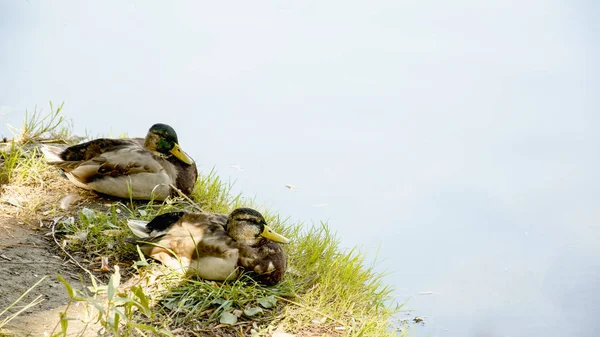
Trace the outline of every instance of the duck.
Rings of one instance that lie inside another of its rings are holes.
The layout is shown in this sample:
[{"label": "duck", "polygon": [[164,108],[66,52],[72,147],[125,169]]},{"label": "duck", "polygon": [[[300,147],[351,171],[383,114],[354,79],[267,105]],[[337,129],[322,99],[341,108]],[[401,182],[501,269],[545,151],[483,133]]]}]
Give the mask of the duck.
[{"label": "duck", "polygon": [[274,231],[269,227],[261,213],[251,208],[237,208],[229,214],[173,212],[158,215],[149,222],[128,219],[128,226],[136,238],[127,238],[128,242],[138,245],[143,253],[184,274],[190,274],[206,280],[221,281],[237,279],[243,271],[247,271],[249,276],[259,283],[270,286],[279,283],[284,276],[287,265],[286,254],[279,244],[290,243],[289,239]]},{"label": "duck", "polygon": [[172,195],[178,195],[173,186],[186,195],[191,194],[198,175],[197,168],[194,160],[184,152],[179,144],[177,135],[174,129],[166,124],[158,123],[151,126],[145,138],[125,138],[121,139],[101,138],[65,148],[48,145],[43,145],[41,149],[49,164],[59,167],[73,184],[81,188],[120,198],[131,198],[137,200],[163,200]]}]

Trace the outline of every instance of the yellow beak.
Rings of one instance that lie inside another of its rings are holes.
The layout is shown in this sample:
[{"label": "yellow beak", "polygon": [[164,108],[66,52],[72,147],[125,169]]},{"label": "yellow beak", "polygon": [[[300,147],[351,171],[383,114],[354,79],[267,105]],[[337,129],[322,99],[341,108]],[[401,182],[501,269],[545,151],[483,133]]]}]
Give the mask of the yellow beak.
[{"label": "yellow beak", "polygon": [[261,236],[262,236],[273,241],[281,243],[289,243],[290,241],[289,239],[275,232],[269,227],[265,225],[264,230],[261,234]]},{"label": "yellow beak", "polygon": [[190,165],[194,163],[193,159],[186,154],[177,143],[176,143],[172,149],[170,151],[174,156],[183,162],[189,165]]}]

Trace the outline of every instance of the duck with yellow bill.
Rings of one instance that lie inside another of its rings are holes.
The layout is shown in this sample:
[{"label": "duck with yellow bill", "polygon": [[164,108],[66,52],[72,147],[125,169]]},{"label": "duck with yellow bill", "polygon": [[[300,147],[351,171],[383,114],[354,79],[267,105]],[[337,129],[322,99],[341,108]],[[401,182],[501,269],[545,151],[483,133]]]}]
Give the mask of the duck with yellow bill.
[{"label": "duck with yellow bill", "polygon": [[186,195],[191,194],[198,175],[195,162],[180,148],[177,135],[174,129],[168,125],[157,123],[150,128],[145,139],[139,138],[120,139],[104,138],[97,139],[63,149],[53,146],[44,145],[42,149],[49,163],[58,167],[65,172],[68,179],[76,186],[108,195],[123,198],[132,198],[138,200],[163,200],[177,192],[170,186],[174,186]]},{"label": "duck with yellow bill", "polygon": [[287,267],[286,255],[279,243],[290,243],[288,239],[272,230],[267,224],[262,214],[252,208],[238,208],[228,215],[220,214],[175,212],[159,215],[148,223],[132,220],[128,220],[128,225],[137,238],[129,241],[138,244],[143,253],[175,269],[190,273],[204,279],[221,281],[237,278],[242,270],[249,271],[256,281],[270,286],[281,281]]}]

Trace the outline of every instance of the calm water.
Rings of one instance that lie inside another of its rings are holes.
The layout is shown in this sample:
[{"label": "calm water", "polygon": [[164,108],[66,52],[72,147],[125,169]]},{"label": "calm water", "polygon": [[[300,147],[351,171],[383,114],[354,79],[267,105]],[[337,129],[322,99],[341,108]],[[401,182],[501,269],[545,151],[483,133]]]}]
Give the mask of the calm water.
[{"label": "calm water", "polygon": [[[437,3],[378,1],[358,5],[345,2],[301,2],[238,3],[233,7],[182,2],[167,7],[143,2],[105,2],[101,5],[25,1],[0,3],[0,44],[5,47],[0,64],[0,133],[6,136],[5,122],[19,124],[26,108],[47,107],[48,100],[66,101],[65,112],[73,120],[76,133],[143,135],[153,122],[167,122],[178,131],[183,148],[196,159],[205,173],[214,167],[223,178],[235,181],[235,190],[307,225],[327,219],[346,247],[360,246],[380,271],[388,271],[387,281],[395,286],[398,302],[411,298],[406,307],[427,318],[427,325],[416,332],[417,336],[597,336],[600,296],[599,130],[598,27],[592,15],[599,5],[542,1],[519,2],[507,1]],[[295,184],[297,191],[288,190],[284,184]]]}]

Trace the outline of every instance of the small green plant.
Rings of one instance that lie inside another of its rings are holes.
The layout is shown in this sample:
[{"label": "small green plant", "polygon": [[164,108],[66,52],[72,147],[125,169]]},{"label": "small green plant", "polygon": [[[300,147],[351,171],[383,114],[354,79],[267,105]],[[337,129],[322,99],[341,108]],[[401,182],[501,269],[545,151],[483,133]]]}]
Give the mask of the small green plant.
[{"label": "small green plant", "polygon": [[83,257],[91,263],[99,259],[104,258],[115,264],[128,262],[135,258],[135,247],[124,240],[130,235],[125,223],[126,219],[126,215],[121,204],[114,204],[109,206],[107,210],[96,210],[85,207],[82,208],[77,216],[64,217],[58,224],[57,229],[57,233],[65,235],[65,244],[69,250],[83,253]]},{"label": "small green plant", "polygon": [[[88,295],[83,291],[73,288],[61,275],[57,276],[66,288],[70,299],[64,312],[61,312],[59,321],[52,332],[52,337],[67,336],[69,324],[68,309],[76,302],[81,302],[96,310],[93,320],[102,326],[104,336],[132,336],[134,331],[141,334],[145,331],[154,333],[160,336],[174,336],[167,330],[139,323],[135,315],[141,315],[146,318],[153,318],[153,313],[150,304],[150,300],[139,285],[134,286],[125,291],[118,291],[121,277],[119,267],[115,265],[115,271],[106,286],[99,286],[92,276],[91,281],[93,286],[89,287],[92,295]],[[60,331],[56,331],[60,324]]]},{"label": "small green plant", "polygon": [[183,280],[180,284],[173,287],[165,287],[163,291],[154,296],[159,299],[159,305],[163,308],[159,312],[163,315],[163,319],[169,322],[170,326],[179,327],[191,326],[200,319],[202,319],[202,325],[207,326],[217,323],[232,325],[240,320],[258,323],[271,322],[281,310],[282,305],[278,305],[278,298],[295,296],[292,282],[283,282],[275,286],[267,287],[258,284],[248,277],[244,275],[235,281],[221,283],[190,279]]}]

